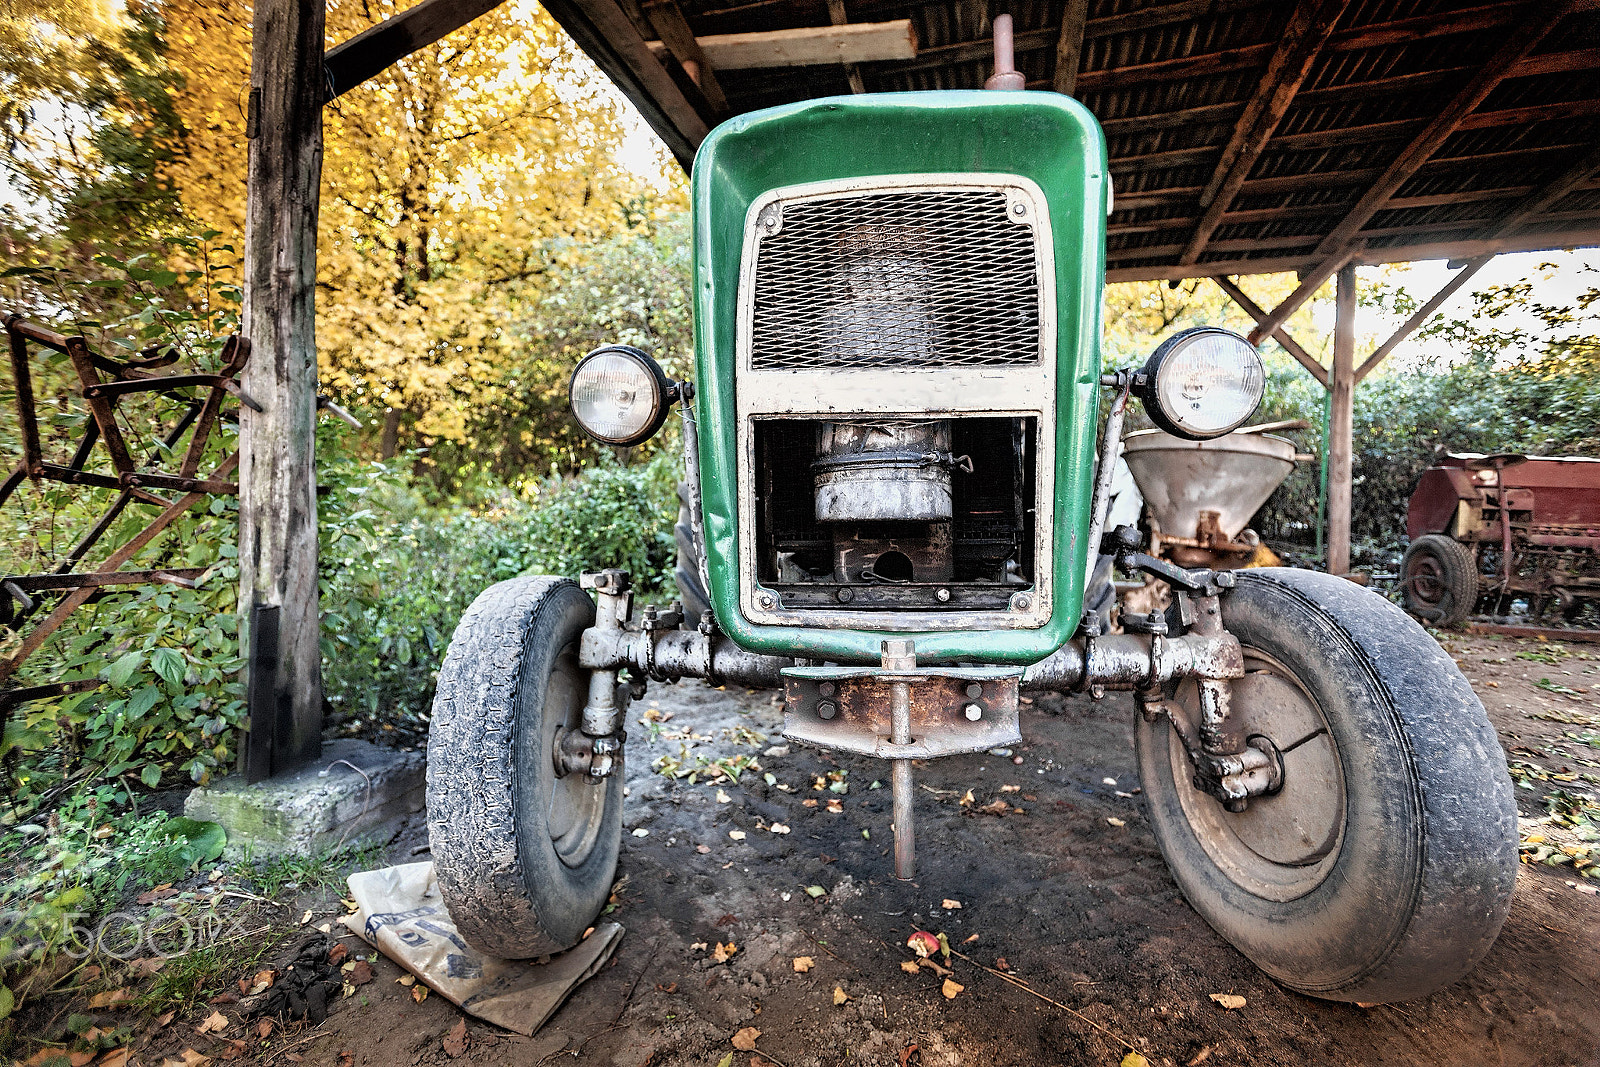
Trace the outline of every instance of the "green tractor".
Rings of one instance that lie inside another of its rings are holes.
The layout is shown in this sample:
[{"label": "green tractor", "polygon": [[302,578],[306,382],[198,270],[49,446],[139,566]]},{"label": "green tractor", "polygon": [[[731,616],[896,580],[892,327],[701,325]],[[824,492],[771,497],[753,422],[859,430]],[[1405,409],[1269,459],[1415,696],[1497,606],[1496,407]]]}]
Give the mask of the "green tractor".
[{"label": "green tractor", "polygon": [[[634,614],[627,573],[517,578],[484,591],[462,619],[440,675],[429,750],[428,808],[439,887],[466,938],[500,957],[532,957],[572,946],[607,900],[620,848],[625,706],[650,683],[688,677],[783,689],[786,738],[891,762],[897,876],[914,872],[912,762],[1019,742],[1020,693],[1132,691],[1140,778],[1155,836],[1185,897],[1227,940],[1282,984],[1321,998],[1372,1003],[1421,996],[1460,978],[1487,953],[1508,911],[1517,865],[1515,808],[1502,750],[1482,707],[1449,655],[1396,605],[1339,577],[1293,569],[1191,570],[1143,552],[1139,530],[1105,528],[1110,483],[1130,397],[1166,432],[1196,442],[1234,431],[1256,411],[1265,383],[1260,357],[1244,338],[1207,327],[1169,337],[1138,371],[1101,372],[1099,345],[1105,219],[1113,197],[1100,127],[1074,99],[1044,92],[949,91],[825,98],[749,114],[724,122],[699,148],[693,171],[696,382],[671,382],[644,351],[611,345],[589,354],[572,374],[572,410],[595,439],[622,447],[646,441],[679,403],[686,446],[678,606]],[[1170,585],[1172,607],[1106,627],[1107,563]]]}]

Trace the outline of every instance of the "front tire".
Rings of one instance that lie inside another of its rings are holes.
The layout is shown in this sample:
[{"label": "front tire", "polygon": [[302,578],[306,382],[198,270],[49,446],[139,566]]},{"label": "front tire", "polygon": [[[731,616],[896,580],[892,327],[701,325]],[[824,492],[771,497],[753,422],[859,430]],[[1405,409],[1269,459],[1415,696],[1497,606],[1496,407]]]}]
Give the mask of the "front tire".
[{"label": "front tire", "polygon": [[1457,626],[1464,622],[1475,607],[1480,592],[1476,557],[1468,548],[1452,538],[1437,534],[1429,534],[1418,538],[1408,547],[1403,557],[1400,572],[1400,582],[1406,610],[1418,618],[1437,626]]},{"label": "front tire", "polygon": [[[1479,700],[1447,654],[1417,624],[1384,598],[1340,578],[1301,570],[1263,568],[1236,572],[1238,585],[1223,600],[1224,623],[1244,647],[1247,675],[1233,683],[1233,712],[1248,735],[1265,734],[1284,752],[1285,782],[1277,795],[1254,798],[1236,815],[1192,785],[1193,770],[1166,718],[1136,724],[1136,746],[1152,829],[1180,888],[1193,907],[1226,939],[1276,980],[1301,992],[1331,1000],[1381,1002],[1424,996],[1460,978],[1486,955],[1508,911],[1517,868],[1516,810],[1503,752]],[[1193,712],[1194,682],[1177,691]]]},{"label": "front tire", "polygon": [[609,898],[620,847],[623,775],[620,760],[611,776],[594,783],[582,772],[557,776],[553,751],[558,729],[579,729],[589,675],[577,665],[578,638],[595,618],[594,604],[575,582],[558,577],[523,577],[499,583],[481,594],[462,617],[440,671],[428,747],[427,802],[431,848],[441,895],[458,930],[472,945],[500,958],[527,958],[564,950],[577,943]]}]

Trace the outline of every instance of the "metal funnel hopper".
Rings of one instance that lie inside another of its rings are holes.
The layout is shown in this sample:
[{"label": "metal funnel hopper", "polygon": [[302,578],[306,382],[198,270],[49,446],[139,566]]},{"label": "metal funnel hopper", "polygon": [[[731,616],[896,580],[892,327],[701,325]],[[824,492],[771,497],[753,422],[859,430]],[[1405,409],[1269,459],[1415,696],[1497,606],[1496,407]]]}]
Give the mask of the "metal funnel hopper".
[{"label": "metal funnel hopper", "polygon": [[1188,441],[1151,428],[1126,435],[1123,452],[1135,482],[1162,534],[1189,539],[1197,535],[1202,510],[1218,512],[1217,524],[1229,540],[1235,540],[1258,509],[1294,469],[1297,446],[1285,438],[1259,432],[1236,432],[1204,442]]}]

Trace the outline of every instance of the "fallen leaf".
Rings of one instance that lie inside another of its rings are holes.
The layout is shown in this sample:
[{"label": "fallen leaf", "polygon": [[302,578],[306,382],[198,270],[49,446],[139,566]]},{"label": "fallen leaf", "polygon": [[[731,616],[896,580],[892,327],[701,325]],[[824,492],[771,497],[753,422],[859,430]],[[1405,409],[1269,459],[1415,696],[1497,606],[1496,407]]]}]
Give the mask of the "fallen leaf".
[{"label": "fallen leaf", "polygon": [[167,962],[166,958],[153,957],[130,960],[128,966],[137,977],[150,977],[160,971]]},{"label": "fallen leaf", "polygon": [[1211,1056],[1212,1050],[1212,1045],[1205,1045],[1192,1058],[1187,1061],[1186,1067],[1198,1067],[1206,1061]]},{"label": "fallen leaf", "polygon": [[342,985],[342,996],[347,999],[356,993],[356,986],[346,980]]},{"label": "fallen leaf", "polygon": [[374,970],[366,960],[356,960],[348,972],[348,981],[358,987],[374,980]]},{"label": "fallen leaf", "polygon": [[466,1030],[466,1019],[459,1019],[442,1040],[442,1049],[451,1059],[456,1058],[464,1054],[471,1043]]},{"label": "fallen leaf", "polygon": [[427,986],[420,984],[416,984],[411,989],[411,995],[414,1002],[421,1004],[427,998],[429,991]]},{"label": "fallen leaf", "polygon": [[216,1058],[226,1061],[230,1061],[240,1058],[246,1052],[246,1042],[242,1039],[230,1039],[220,1050],[213,1046],[213,1054]]},{"label": "fallen leaf", "polygon": [[902,1050],[899,1056],[899,1063],[898,1067],[907,1067],[911,1057],[920,1052],[920,1045],[913,1044]]},{"label": "fallen leaf", "polygon": [[163,1028],[170,1024],[176,1013],[175,1011],[169,1011],[159,1016],[156,1021],[157,1028]]},{"label": "fallen leaf", "polygon": [[724,963],[731,959],[738,951],[737,947],[734,942],[730,940],[726,945],[718,942],[712,951],[712,958],[715,963]]},{"label": "fallen leaf", "polygon": [[696,846],[695,851],[701,855],[709,854],[712,850],[707,846],[703,844]]},{"label": "fallen leaf", "polygon": [[753,1027],[745,1027],[736,1032],[732,1038],[732,1043],[735,1048],[741,1051],[748,1052],[756,1052],[756,1044],[763,1031]]},{"label": "fallen leaf", "polygon": [[902,970],[910,974],[916,974],[920,973],[920,968],[916,962],[910,961],[902,961],[900,965]]},{"label": "fallen leaf", "polygon": [[716,801],[723,804],[730,803],[732,798],[723,790],[719,788],[716,793]]},{"label": "fallen leaf", "polygon": [[675,994],[678,989],[678,983],[674,982],[664,985],[659,983],[655,985],[656,990],[665,994]]},{"label": "fallen leaf", "polygon": [[1379,1006],[1380,1002],[1361,1002],[1354,1002],[1357,1007],[1364,1009],[1370,1009]]},{"label": "fallen leaf", "polygon": [[95,1058],[97,1053],[93,1051],[76,1051],[69,1054],[69,1061],[70,1067],[87,1067]]},{"label": "fallen leaf", "polygon": [[105,1052],[98,1061],[96,1067],[126,1067],[129,1057],[129,1049],[123,1048]]},{"label": "fallen leaf", "polygon": [[1499,688],[1500,686],[1497,681],[1487,681],[1487,686],[1491,688]]},{"label": "fallen leaf", "polygon": [[947,910],[955,910],[963,908],[960,901],[948,898],[944,898],[941,903],[941,907]]},{"label": "fallen leaf", "polygon": [[340,903],[347,911],[354,912],[359,910],[359,906],[355,900],[351,899],[340,898]]},{"label": "fallen leaf", "polygon": [[178,895],[180,891],[174,888],[170,882],[158,886],[138,896],[136,902],[142,905],[149,905],[170,897]]},{"label": "fallen leaf", "polygon": [[1128,1052],[1120,1062],[1119,1067],[1149,1067],[1149,1062],[1145,1057],[1135,1052]]},{"label": "fallen leaf", "polygon": [[307,909],[303,914],[301,919],[299,925],[305,925],[309,922],[313,915],[313,911],[311,909]]},{"label": "fallen leaf", "polygon": [[338,1067],[354,1067],[354,1055],[352,1050],[341,1050],[338,1056]]},{"label": "fallen leaf", "polygon": [[792,961],[793,970],[797,973],[807,973],[815,966],[814,959],[808,956],[801,956],[799,957],[794,957]]},{"label": "fallen leaf", "polygon": [[842,989],[841,987],[836,985],[833,994],[833,1002],[836,1006],[845,1004],[850,998]]},{"label": "fallen leaf", "polygon": [[91,1010],[114,1008],[135,998],[134,992],[126,987],[121,987],[97,994],[91,998],[88,1005]]},{"label": "fallen leaf", "polygon": [[728,837],[735,841],[744,841],[747,835],[745,831],[739,830],[732,830],[728,832]]},{"label": "fallen leaf", "polygon": [[709,948],[708,942],[693,942],[689,947],[693,950],[698,950],[703,951]]},{"label": "fallen leaf", "polygon": [[1111,825],[1117,827],[1124,827],[1126,824],[1124,820],[1114,817],[1107,817],[1106,822]]},{"label": "fallen leaf", "polygon": [[947,999],[953,999],[964,990],[964,986],[946,977],[941,987],[941,993]]},{"label": "fallen leaf", "polygon": [[649,836],[650,832],[647,828],[637,828],[632,831],[632,836],[636,838],[644,838]]},{"label": "fallen leaf", "polygon": [[83,970],[81,978],[85,982],[94,980],[100,977],[102,973],[102,968],[97,965],[88,965]]},{"label": "fallen leaf", "polygon": [[807,798],[801,801],[804,808],[815,808],[819,807],[819,801],[814,798]]},{"label": "fallen leaf", "polygon": [[963,944],[969,944],[980,939],[978,934],[971,934],[963,942]]},{"label": "fallen leaf", "polygon": [[1002,971],[1009,971],[1010,969],[1006,957],[1001,957],[997,957],[995,963],[995,969]]},{"label": "fallen leaf", "polygon": [[732,913],[726,913],[718,919],[714,925],[720,928],[738,924],[739,920],[737,916]]},{"label": "fallen leaf", "polygon": [[411,974],[406,974],[397,979],[396,982],[404,987],[408,988],[414,985],[416,981],[416,977]]},{"label": "fallen leaf", "polygon": [[349,949],[344,943],[337,943],[329,950],[328,961],[331,965],[340,966],[349,954]]},{"label": "fallen leaf", "polygon": [[239,999],[237,995],[231,992],[224,992],[209,999],[207,1003],[212,1006],[214,1006],[237,1003]]},{"label": "fallen leaf", "polygon": [[1209,998],[1226,1010],[1232,1010],[1243,1008],[1247,1003],[1246,998],[1240,995],[1212,993]]},{"label": "fallen leaf", "polygon": [[841,800],[835,799],[831,799],[827,801],[826,808],[827,812],[835,814],[843,814],[843,805]]},{"label": "fallen leaf", "polygon": [[717,1067],[732,1067],[734,1055],[732,1052],[729,1052],[718,1062]]},{"label": "fallen leaf", "polygon": [[771,825],[770,830],[773,834],[788,834],[792,831],[788,825],[780,823],[775,823]]},{"label": "fallen leaf", "polygon": [[269,1019],[263,1019],[258,1022],[256,1032],[259,1039],[264,1040],[271,1036],[273,1028],[273,1022]]},{"label": "fallen leaf", "polygon": [[1008,814],[1011,810],[1011,807],[1005,800],[997,799],[976,809],[980,813],[1001,816]]},{"label": "fallen leaf", "polygon": [[276,972],[272,969],[265,969],[256,973],[252,981],[247,995],[256,995],[271,987],[276,979]]},{"label": "fallen leaf", "polygon": [[1019,785],[1002,785],[999,790],[1003,793],[1013,793],[1020,792],[1021,788]]},{"label": "fallen leaf", "polygon": [[805,893],[810,897],[814,898],[819,898],[826,895],[826,890],[819,885],[812,885],[805,888]]},{"label": "fallen leaf", "polygon": [[219,1033],[229,1025],[229,1020],[219,1011],[215,1011],[196,1028],[196,1033],[203,1034]]},{"label": "fallen leaf", "polygon": [[210,1062],[209,1058],[191,1048],[185,1048],[176,1059],[170,1057],[164,1060],[159,1067],[203,1067]]},{"label": "fallen leaf", "polygon": [[953,970],[943,966],[931,958],[925,958],[917,961],[920,967],[933,970],[935,974],[942,977],[952,974]]}]

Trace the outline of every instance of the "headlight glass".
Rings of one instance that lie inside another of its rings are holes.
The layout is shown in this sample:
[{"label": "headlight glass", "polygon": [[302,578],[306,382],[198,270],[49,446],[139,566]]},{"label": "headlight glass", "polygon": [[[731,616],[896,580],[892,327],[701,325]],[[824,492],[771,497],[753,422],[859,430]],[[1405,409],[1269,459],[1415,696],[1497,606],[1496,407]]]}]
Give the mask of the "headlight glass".
[{"label": "headlight glass", "polygon": [[644,352],[624,346],[608,346],[588,354],[575,369],[570,386],[571,408],[584,431],[602,442],[626,446],[640,443],[659,429],[667,408],[666,381],[659,367]]},{"label": "headlight glass", "polygon": [[1151,418],[1165,431],[1190,439],[1208,439],[1228,433],[1242,425],[1256,410],[1264,392],[1264,372],[1260,356],[1245,338],[1221,328],[1201,327],[1182,332],[1160,345],[1145,366],[1147,381],[1141,393]]}]

